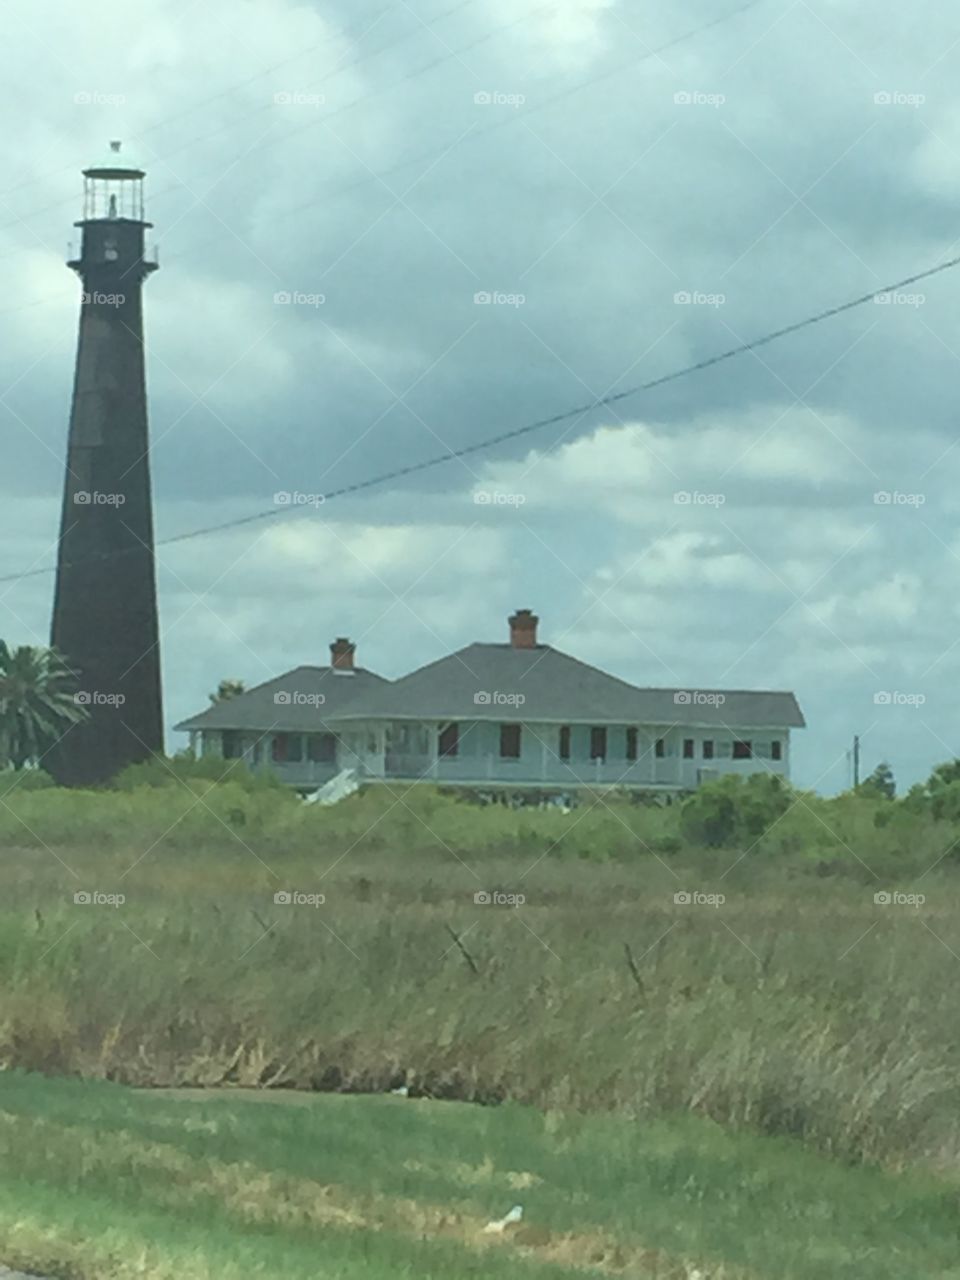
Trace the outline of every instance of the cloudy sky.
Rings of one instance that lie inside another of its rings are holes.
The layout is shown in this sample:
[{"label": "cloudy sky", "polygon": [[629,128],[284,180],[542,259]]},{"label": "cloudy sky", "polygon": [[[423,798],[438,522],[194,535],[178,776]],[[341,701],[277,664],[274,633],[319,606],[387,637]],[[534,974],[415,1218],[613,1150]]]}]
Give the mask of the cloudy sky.
[{"label": "cloudy sky", "polygon": [[[354,637],[360,663],[393,677],[472,640],[502,640],[513,607],[536,609],[544,640],[639,684],[795,689],[810,723],[794,744],[795,780],[828,792],[848,784],[851,735],[862,734],[865,767],[890,758],[902,787],[960,751],[960,533],[958,272],[948,272],[730,361],[444,466],[325,503],[277,505],[275,494],[319,495],[641,384],[960,254],[960,14],[932,0],[740,0],[459,0],[250,0],[92,1],[86,6],[7,0],[0,142],[0,428],[0,576],[54,563],[80,285],[63,265],[82,193],[79,171],[117,138],[144,169],[162,269],[145,286],[154,486],[160,538],[275,507],[280,518],[160,549],[159,577],[168,725],[199,709],[223,675],[255,683],[301,662],[323,662],[335,634]],[[0,585],[0,634],[12,642],[47,642],[53,581],[49,574]]]}]

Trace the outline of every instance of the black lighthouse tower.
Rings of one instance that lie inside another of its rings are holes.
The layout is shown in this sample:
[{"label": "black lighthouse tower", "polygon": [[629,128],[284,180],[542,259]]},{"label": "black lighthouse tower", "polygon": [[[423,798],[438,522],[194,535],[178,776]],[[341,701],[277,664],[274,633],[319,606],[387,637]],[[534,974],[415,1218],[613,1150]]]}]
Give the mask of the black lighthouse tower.
[{"label": "black lighthouse tower", "polygon": [[157,263],[146,258],[142,170],[126,164],[115,141],[106,163],[84,170],[84,202],[79,255],[67,263],[80,277],[83,289],[62,512],[51,640],[76,674],[77,701],[86,706],[88,718],[70,729],[43,762],[61,785],[83,786],[105,781],[123,767],[162,750],[163,740],[158,620],[143,339],[142,285]]}]

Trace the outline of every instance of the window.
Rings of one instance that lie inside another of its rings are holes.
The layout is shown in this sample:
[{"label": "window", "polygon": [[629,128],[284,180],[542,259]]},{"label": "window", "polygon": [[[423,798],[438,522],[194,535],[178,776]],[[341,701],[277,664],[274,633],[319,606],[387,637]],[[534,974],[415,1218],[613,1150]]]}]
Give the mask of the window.
[{"label": "window", "polygon": [[222,731],[222,755],[224,759],[236,759],[241,757],[243,753],[243,743],[240,735],[237,731],[227,730]]},{"label": "window", "polygon": [[625,756],[627,761],[636,762],[638,755],[638,735],[636,727],[628,727],[626,730],[626,739]]},{"label": "window", "polygon": [[560,760],[569,760],[570,756],[571,742],[571,731],[569,726],[561,726],[559,732],[559,739],[558,752]]},{"label": "window", "polygon": [[307,739],[307,757],[309,761],[319,763],[334,763],[336,758],[336,740],[333,734],[327,733],[323,734],[310,734]]},{"label": "window", "polygon": [[736,740],[733,744],[733,759],[748,759],[752,758],[752,745],[750,741]]},{"label": "window", "polygon": [[272,758],[275,763],[284,763],[291,759],[290,750],[290,744],[292,735],[285,733],[278,733],[273,736],[272,743]]},{"label": "window", "polygon": [[731,749],[732,743],[728,740],[721,740],[717,743],[716,750],[717,756],[721,758],[730,758],[731,754]]},{"label": "window", "polygon": [[684,739],[683,744],[683,758],[688,759],[693,759],[695,744],[693,739]]},{"label": "window", "polygon": [[702,743],[702,757],[705,759],[714,759],[714,742],[711,740],[704,740]]},{"label": "window", "polygon": [[521,724],[500,724],[500,757],[504,759],[519,759],[521,754]]},{"label": "window", "polygon": [[655,743],[655,754],[656,758],[664,758],[666,751],[666,746],[665,739],[661,738],[658,738]]},{"label": "window", "polygon": [[438,738],[438,752],[440,757],[457,757],[459,748],[459,726],[456,722],[445,725],[440,731]]},{"label": "window", "polygon": [[596,759],[605,760],[607,752],[607,731],[605,727],[592,727],[590,733],[590,759]]},{"label": "window", "polygon": [[773,740],[771,743],[771,758],[775,761],[780,761],[782,758],[782,744],[780,740]]}]

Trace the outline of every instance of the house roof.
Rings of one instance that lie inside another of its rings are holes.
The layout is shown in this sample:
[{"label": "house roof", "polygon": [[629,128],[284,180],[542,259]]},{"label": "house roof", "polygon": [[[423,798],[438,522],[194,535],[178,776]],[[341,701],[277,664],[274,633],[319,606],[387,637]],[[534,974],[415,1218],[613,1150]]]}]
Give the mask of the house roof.
[{"label": "house roof", "polygon": [[390,683],[385,678],[361,667],[346,673],[329,666],[301,666],[232,698],[216,703],[197,715],[176,725],[176,730],[208,729],[323,731],[327,719],[340,716],[354,700]]},{"label": "house roof", "polygon": [[804,727],[805,721],[792,692],[639,688],[549,646],[520,648],[507,644],[474,643],[393,682],[382,682],[368,687],[335,717],[339,720],[377,719],[516,720],[593,724],[626,723],[674,725],[729,726],[745,729]]}]

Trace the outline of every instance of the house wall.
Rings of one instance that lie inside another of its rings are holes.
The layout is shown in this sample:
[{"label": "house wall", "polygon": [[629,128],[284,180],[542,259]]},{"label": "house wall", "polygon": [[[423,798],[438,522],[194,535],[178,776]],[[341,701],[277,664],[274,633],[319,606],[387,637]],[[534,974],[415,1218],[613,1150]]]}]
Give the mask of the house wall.
[{"label": "house wall", "polygon": [[[309,761],[304,750],[300,761],[277,762],[273,758],[273,734],[236,734],[242,758],[252,769],[272,772],[282,780],[296,786],[321,785],[345,768],[355,768],[362,777],[424,778],[450,782],[510,784],[660,786],[692,789],[708,777],[731,773],[743,776],[766,771],[789,778],[789,730],[723,730],[681,727],[637,726],[637,760],[626,759],[628,725],[607,725],[607,758],[598,761],[590,758],[591,725],[570,726],[570,758],[559,759],[559,724],[521,723],[521,755],[516,759],[500,757],[500,721],[459,721],[459,748],[456,757],[437,757],[437,741],[441,724],[433,720],[395,725],[352,723],[339,732],[334,761]],[[223,732],[203,731],[199,750],[203,756],[223,756]],[[765,746],[768,754],[740,760],[731,756],[734,738],[751,741],[755,748]],[[771,759],[768,745],[774,737],[781,742],[781,760]],[[682,756],[685,738],[694,741],[693,758]],[[714,758],[703,757],[703,741],[714,742]],[[657,756],[654,744],[659,737],[664,741],[664,755]]]}]

